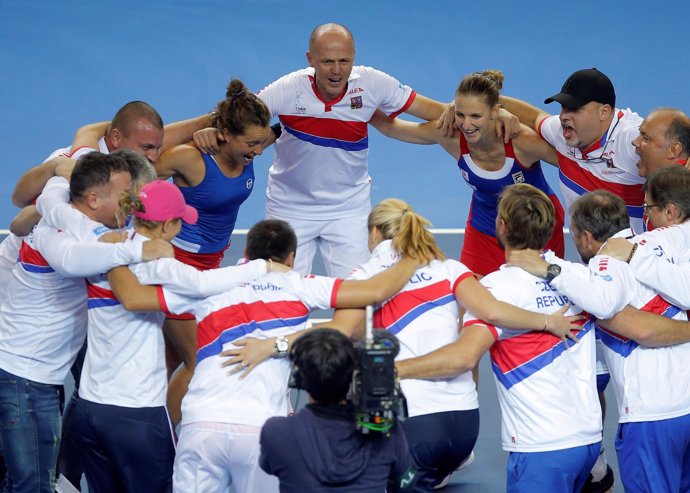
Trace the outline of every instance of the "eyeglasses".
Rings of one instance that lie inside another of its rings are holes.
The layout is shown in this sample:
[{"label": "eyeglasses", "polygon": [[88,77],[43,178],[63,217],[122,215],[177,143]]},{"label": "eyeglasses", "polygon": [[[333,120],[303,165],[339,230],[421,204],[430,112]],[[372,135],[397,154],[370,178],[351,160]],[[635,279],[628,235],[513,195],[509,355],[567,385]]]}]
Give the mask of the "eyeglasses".
[{"label": "eyeglasses", "polygon": [[656,207],[662,207],[666,204],[650,204],[644,203],[642,206],[643,209],[645,213],[648,213],[649,209]]}]

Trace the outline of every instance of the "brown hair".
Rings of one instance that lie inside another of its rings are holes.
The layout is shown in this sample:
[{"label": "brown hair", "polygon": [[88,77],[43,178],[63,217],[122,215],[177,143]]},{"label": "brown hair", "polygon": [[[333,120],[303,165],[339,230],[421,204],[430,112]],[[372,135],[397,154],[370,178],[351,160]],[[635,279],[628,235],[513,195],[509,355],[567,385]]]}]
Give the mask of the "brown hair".
[{"label": "brown hair", "polygon": [[502,87],[504,79],[503,73],[497,70],[488,69],[481,72],[475,72],[463,78],[456,91],[456,95],[461,95],[480,96],[484,98],[491,108],[499,102],[499,93]]},{"label": "brown hair", "polygon": [[385,239],[392,239],[393,248],[398,252],[419,261],[429,262],[434,259],[444,260],[445,256],[438,247],[432,233],[425,228],[432,224],[425,218],[418,214],[403,200],[394,198],[389,198],[382,201],[373,208],[368,218],[368,227],[370,231],[374,226],[379,229]]},{"label": "brown hair", "polygon": [[262,127],[268,127],[270,122],[271,116],[270,112],[264,102],[257,96],[249,91],[242,81],[238,79],[232,79],[227,87],[226,98],[217,105],[212,117],[212,125],[219,130],[227,129],[229,133],[236,136],[244,134],[248,125],[256,125]]},{"label": "brown hair", "polygon": [[555,209],[553,204],[546,194],[532,185],[524,184],[517,184],[506,187],[501,194],[498,206],[498,217],[505,222],[507,229],[506,235],[504,239],[507,246],[520,249],[525,248],[540,250],[544,248],[553,233],[555,218]]}]

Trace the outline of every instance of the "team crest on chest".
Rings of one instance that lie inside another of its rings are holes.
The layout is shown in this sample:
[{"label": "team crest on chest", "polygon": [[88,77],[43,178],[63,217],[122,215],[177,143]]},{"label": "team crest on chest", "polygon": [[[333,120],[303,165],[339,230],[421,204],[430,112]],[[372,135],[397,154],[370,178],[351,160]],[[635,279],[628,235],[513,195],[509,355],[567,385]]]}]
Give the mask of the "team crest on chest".
[{"label": "team crest on chest", "polygon": [[248,189],[252,189],[253,185],[253,181],[250,177],[246,182],[246,188]]},{"label": "team crest on chest", "polygon": [[522,171],[519,171],[511,175],[514,183],[517,184],[525,183],[525,180],[524,175]]},{"label": "team crest on chest", "polygon": [[351,109],[361,109],[363,106],[362,96],[356,96],[350,98],[351,106],[350,104]]}]

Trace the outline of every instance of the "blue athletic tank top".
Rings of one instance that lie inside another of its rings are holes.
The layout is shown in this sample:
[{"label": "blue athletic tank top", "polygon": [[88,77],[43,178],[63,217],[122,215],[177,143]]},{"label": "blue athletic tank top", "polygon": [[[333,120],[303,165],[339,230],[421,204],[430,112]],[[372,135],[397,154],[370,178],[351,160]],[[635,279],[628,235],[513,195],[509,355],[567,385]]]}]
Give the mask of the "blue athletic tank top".
[{"label": "blue athletic tank top", "polygon": [[205,165],[205,176],[200,184],[194,187],[180,187],[186,203],[197,208],[199,215],[196,225],[188,225],[183,222],[181,232],[171,243],[184,250],[195,253],[214,253],[224,250],[230,241],[230,237],[235,225],[240,205],[248,198],[253,189],[255,176],[252,162],[245,166],[240,176],[233,178],[229,178],[224,175],[211,155],[202,154]]},{"label": "blue athletic tank top", "polygon": [[477,230],[488,235],[495,236],[495,224],[499,194],[507,186],[519,183],[528,183],[543,191],[549,196],[554,195],[543,174],[540,162],[535,163],[532,167],[527,168],[517,160],[513,149],[512,142],[505,144],[505,151],[506,157],[504,166],[498,171],[487,171],[479,167],[473,162],[465,139],[460,134],[460,143],[461,155],[458,163],[462,176],[473,190],[468,221]]}]

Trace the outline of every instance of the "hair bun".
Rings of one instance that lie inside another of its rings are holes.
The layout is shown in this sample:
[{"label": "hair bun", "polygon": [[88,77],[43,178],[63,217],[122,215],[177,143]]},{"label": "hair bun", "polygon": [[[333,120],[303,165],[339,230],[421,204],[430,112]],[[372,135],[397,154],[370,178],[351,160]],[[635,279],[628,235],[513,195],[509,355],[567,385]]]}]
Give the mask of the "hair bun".
[{"label": "hair bun", "polygon": [[236,98],[242,95],[246,90],[246,88],[242,81],[238,79],[232,79],[230,83],[228,84],[226,92],[226,98]]}]

